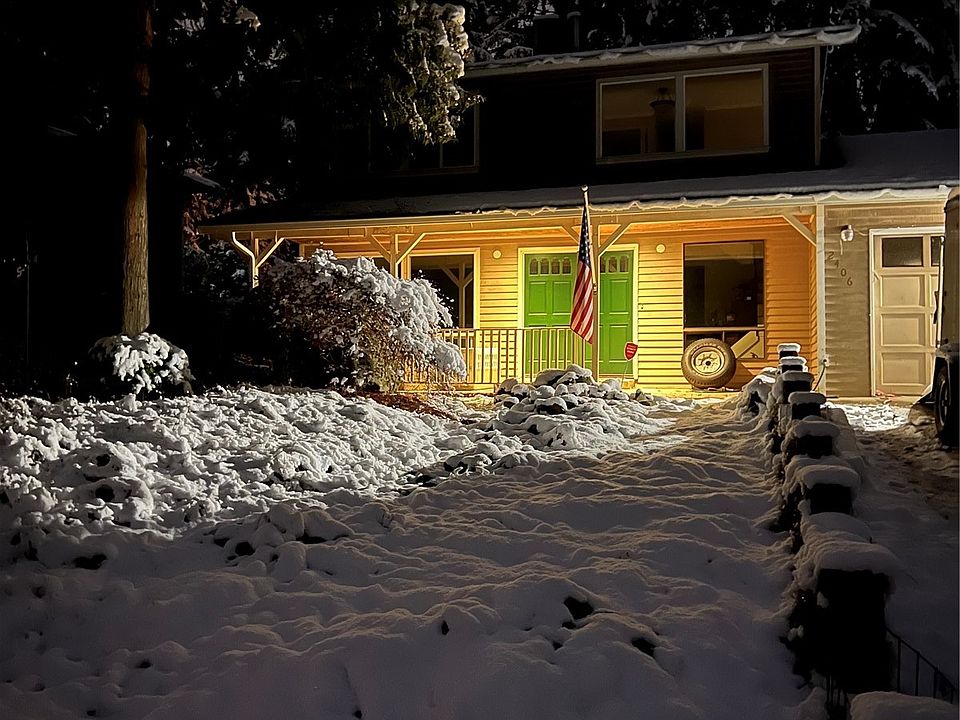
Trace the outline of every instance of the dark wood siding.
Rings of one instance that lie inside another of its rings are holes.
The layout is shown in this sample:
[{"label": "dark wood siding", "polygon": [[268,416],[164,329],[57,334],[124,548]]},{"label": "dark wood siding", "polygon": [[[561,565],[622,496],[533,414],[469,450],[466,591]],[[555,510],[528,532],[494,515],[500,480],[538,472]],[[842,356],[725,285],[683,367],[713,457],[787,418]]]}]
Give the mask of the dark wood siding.
[{"label": "dark wood siding", "polygon": [[[814,49],[806,49],[658,62],[616,67],[555,69],[469,79],[465,83],[485,97],[479,112],[479,167],[473,171],[396,176],[383,179],[382,191],[391,192],[403,187],[403,194],[626,182],[686,177],[702,177],[811,168],[815,160]],[[604,79],[763,64],[768,67],[769,151],[764,153],[707,157],[678,157],[667,160],[605,163],[596,162],[597,82]]]}]

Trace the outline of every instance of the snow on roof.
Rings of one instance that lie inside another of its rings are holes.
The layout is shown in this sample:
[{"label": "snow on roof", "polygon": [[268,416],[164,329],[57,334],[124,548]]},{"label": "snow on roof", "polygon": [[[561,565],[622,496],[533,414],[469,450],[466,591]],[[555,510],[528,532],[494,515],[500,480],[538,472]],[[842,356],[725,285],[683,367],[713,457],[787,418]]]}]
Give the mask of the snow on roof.
[{"label": "snow on roof", "polygon": [[[946,195],[947,187],[960,184],[960,131],[951,129],[838,137],[836,143],[842,166],[799,171],[666,180],[590,186],[590,200],[592,209],[619,212],[662,209],[708,208],[776,201],[827,202],[848,199],[882,199],[888,196],[927,196],[933,191]],[[344,220],[413,219],[454,215],[486,215],[538,216],[565,209],[579,209],[583,200],[580,187],[566,187],[456,193],[296,204],[280,203],[233,213],[206,224],[203,228],[269,225],[317,221],[326,224]]]},{"label": "snow on roof", "polygon": [[816,28],[677,42],[673,43],[522,57],[499,59],[469,64],[467,70],[467,78],[513,73],[640,63],[707,55],[727,55],[806,47],[844,45],[852,42],[859,36],[861,29],[859,25],[843,25]]}]

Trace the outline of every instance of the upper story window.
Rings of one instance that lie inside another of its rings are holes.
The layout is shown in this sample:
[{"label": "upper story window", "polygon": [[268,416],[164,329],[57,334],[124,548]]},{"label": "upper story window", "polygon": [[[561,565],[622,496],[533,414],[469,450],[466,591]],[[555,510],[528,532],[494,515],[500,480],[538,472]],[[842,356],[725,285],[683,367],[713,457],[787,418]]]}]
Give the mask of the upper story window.
[{"label": "upper story window", "polygon": [[474,106],[463,114],[456,130],[457,139],[446,143],[426,146],[417,146],[401,152],[389,153],[382,161],[384,170],[398,172],[424,172],[448,170],[468,170],[478,167],[478,107]]},{"label": "upper story window", "polygon": [[767,146],[767,116],[766,65],[706,72],[681,72],[668,75],[601,81],[599,85],[598,159],[635,159],[681,152],[689,153],[720,154],[764,150]]}]

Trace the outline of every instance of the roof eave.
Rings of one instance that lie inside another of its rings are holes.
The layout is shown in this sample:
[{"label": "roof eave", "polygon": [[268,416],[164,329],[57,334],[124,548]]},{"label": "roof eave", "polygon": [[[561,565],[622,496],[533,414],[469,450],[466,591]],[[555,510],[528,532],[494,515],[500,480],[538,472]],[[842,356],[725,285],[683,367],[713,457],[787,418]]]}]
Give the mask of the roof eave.
[{"label": "roof eave", "polygon": [[[917,201],[945,201],[955,180],[942,183],[909,185],[894,187],[887,185],[870,188],[837,189],[827,187],[794,193],[783,192],[766,195],[739,195],[668,198],[617,202],[591,202],[592,212],[641,212],[645,210],[702,210],[706,209],[784,207],[826,203],[837,204],[902,202],[906,199]],[[549,213],[557,217],[580,217],[582,205],[559,205],[522,207],[404,216],[378,216],[347,218],[332,218],[302,221],[264,222],[219,225],[214,223],[201,224],[197,230],[223,238],[232,232],[247,233],[270,232],[291,233],[333,229],[366,227],[371,225],[392,226],[461,223],[473,220],[492,221],[522,217],[534,218]]]},{"label": "roof eave", "polygon": [[857,25],[812,30],[810,35],[791,36],[774,33],[752,39],[727,38],[720,41],[700,44],[695,43],[680,43],[663,46],[633,47],[596,51],[562,53],[518,59],[511,58],[494,60],[467,66],[465,79],[569,70],[581,68],[612,67],[652,63],[685,58],[753,54],[792,49],[839,46],[854,42],[862,29]]}]

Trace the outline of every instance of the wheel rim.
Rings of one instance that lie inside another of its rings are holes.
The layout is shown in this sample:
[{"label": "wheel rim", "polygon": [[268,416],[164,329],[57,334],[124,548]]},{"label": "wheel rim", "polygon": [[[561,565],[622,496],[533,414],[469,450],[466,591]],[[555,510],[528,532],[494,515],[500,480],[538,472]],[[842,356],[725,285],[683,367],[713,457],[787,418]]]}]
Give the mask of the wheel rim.
[{"label": "wheel rim", "polygon": [[692,366],[700,375],[711,376],[720,373],[724,368],[725,364],[725,360],[722,353],[713,348],[707,348],[697,353],[692,359]]},{"label": "wheel rim", "polygon": [[946,423],[950,413],[950,402],[949,393],[947,392],[946,383],[942,383],[939,389],[936,407],[937,407],[937,418],[943,427]]}]

